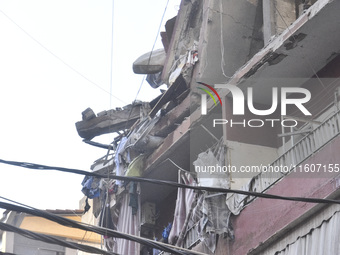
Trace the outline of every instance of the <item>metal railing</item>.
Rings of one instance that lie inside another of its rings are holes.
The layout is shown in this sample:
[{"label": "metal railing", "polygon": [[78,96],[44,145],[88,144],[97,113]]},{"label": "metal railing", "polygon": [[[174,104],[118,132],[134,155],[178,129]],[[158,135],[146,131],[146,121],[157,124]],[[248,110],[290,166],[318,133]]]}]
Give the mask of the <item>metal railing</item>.
[{"label": "metal railing", "polygon": [[[340,134],[340,110],[326,120],[295,144],[282,155],[273,162],[270,166],[271,167],[280,169],[283,166],[288,167],[288,171],[281,172],[279,171],[273,171],[263,172],[253,178],[252,191],[263,192],[294,168],[311,156],[329,142]],[[199,239],[198,232],[195,225],[190,229],[188,229],[184,241],[184,248],[191,248]],[[243,201],[249,202],[255,198],[248,196]]]},{"label": "metal railing", "polygon": [[253,178],[255,182],[253,186],[255,186],[257,192],[262,192],[268,188],[279,179],[291,171],[300,164],[319,150],[325,145],[340,134],[340,110],[330,117],[323,122],[317,127],[295,144],[282,155],[273,162],[270,166],[273,169],[282,169],[282,165],[285,167],[285,171],[281,172],[277,171],[272,172],[272,171],[261,173]]},{"label": "metal railing", "polygon": [[192,226],[192,227],[187,230],[183,243],[183,247],[189,249],[196,245],[200,239],[199,234],[198,227],[198,223],[197,223]]},{"label": "metal railing", "polygon": [[289,149],[281,156],[277,160],[272,163],[273,166],[283,166],[281,165],[290,166],[296,166],[303,162],[304,160],[312,155],[327,143],[334,138],[340,133],[340,111],[338,111],[329,118],[322,123],[307,135]]}]

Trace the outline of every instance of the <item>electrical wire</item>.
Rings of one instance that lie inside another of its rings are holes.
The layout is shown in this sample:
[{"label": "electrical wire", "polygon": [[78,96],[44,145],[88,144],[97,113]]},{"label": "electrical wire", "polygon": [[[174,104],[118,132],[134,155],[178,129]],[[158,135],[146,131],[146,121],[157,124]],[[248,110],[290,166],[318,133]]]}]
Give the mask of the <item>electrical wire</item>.
[{"label": "electrical wire", "polygon": [[[39,211],[43,213],[43,214],[47,211],[42,211],[38,209],[28,205],[26,205],[22,203],[0,196],[0,199],[7,200],[5,201],[9,201],[12,203],[20,205],[23,208],[29,208],[33,210],[34,211]],[[107,231],[108,230],[107,228],[97,227],[93,225],[83,222],[81,222],[81,225],[88,226],[89,228],[93,227],[106,230]],[[161,243],[160,243],[161,245],[163,244],[168,247],[177,249],[181,250],[190,251],[188,250],[180,247],[176,247],[172,245]],[[189,253],[187,254],[190,255],[188,254],[196,255],[207,255],[199,252],[193,252]],[[137,236],[136,238],[139,238],[143,240],[149,241],[149,239],[142,238]],[[89,230],[85,230],[93,233],[97,233],[99,232]],[[44,216],[39,216],[37,212],[37,214],[32,214],[39,217],[43,217]],[[58,223],[58,222],[49,218],[47,219]],[[107,234],[107,232],[106,231],[105,234],[107,236],[111,236]],[[59,217],[60,217],[54,214],[52,214],[52,217],[53,215]],[[154,242],[159,243],[159,242],[153,241],[151,242]],[[143,243],[142,244],[146,245],[148,244]],[[161,251],[161,247],[156,249],[160,249]],[[52,213],[46,212],[49,214],[51,214]],[[66,219],[62,217],[61,217],[63,219]],[[74,220],[69,220],[72,221]],[[178,253],[173,253],[176,254]],[[0,207],[1,209],[1,205]]]},{"label": "electrical wire", "polygon": [[108,93],[110,96],[115,98],[121,102],[125,104],[127,103],[115,96],[110,92],[106,90],[102,87],[93,81],[88,78],[80,72],[65,61],[50,50],[36,39],[29,33],[25,30],[17,23],[5,13],[1,10],[0,9],[0,13],[1,13],[10,21],[16,26],[24,33],[41,47],[51,55],[54,57],[70,69],[77,74],[93,85],[100,89],[106,93]]},{"label": "electrical wire", "polygon": [[[156,37],[153,44],[151,51],[149,55],[148,61],[148,65],[149,65],[151,58],[153,52],[158,38],[160,33],[161,25],[162,27],[163,22],[167,9],[169,2],[169,0],[167,0],[167,2],[158,28]],[[134,102],[128,116],[128,118],[126,122],[125,129],[127,128],[127,123],[129,122],[132,112],[134,104],[135,103],[140,92],[142,87],[145,80],[145,76],[144,74],[140,85],[134,100],[133,102]]]},{"label": "electrical wire", "polygon": [[[325,86],[316,72],[311,63],[308,57],[303,53],[301,48],[299,46],[298,49],[299,50],[303,60],[304,59],[305,59],[308,65],[314,74],[317,78],[319,82],[322,86],[324,89],[325,87]],[[291,37],[294,42],[294,43],[298,43],[295,36],[293,34],[288,25],[286,21],[283,17],[281,13],[277,7],[275,3],[274,6],[280,17],[284,23],[291,36]]]},{"label": "electrical wire", "polygon": [[225,45],[224,47],[223,24],[223,0],[220,0],[220,6],[219,4],[220,12],[220,38],[221,56],[221,69],[222,73],[225,78],[231,79],[232,77],[229,76],[225,74],[224,68],[225,64],[224,55]]},{"label": "electrical wire", "polygon": [[[298,47],[299,54],[301,55],[302,59],[305,59],[305,61],[314,74],[317,79],[323,88],[323,89],[319,94],[323,92],[324,89],[326,89],[326,87],[324,83],[322,81],[313,67],[308,57],[308,56],[305,55],[300,47]],[[293,33],[287,23],[280,11],[274,3],[274,5],[275,9],[278,13],[281,19],[285,25],[290,34],[292,39],[294,43],[298,43],[297,39],[296,38],[293,34]],[[319,105],[318,101],[320,101],[320,103],[323,99],[321,98],[327,96],[327,93],[323,93],[323,94],[321,97],[317,96],[317,101],[313,101],[315,102],[309,107],[312,107],[316,105]],[[292,115],[296,114],[299,111],[297,110],[293,112]],[[338,80],[336,79],[335,81],[331,82],[332,83],[327,86],[329,86]]]},{"label": "electrical wire", "polygon": [[[129,181],[142,182],[154,184],[163,185],[180,188],[184,188],[202,191],[214,192],[227,194],[232,193],[268,199],[284,200],[289,201],[303,202],[307,203],[328,204],[340,204],[340,200],[317,198],[295,197],[289,197],[270,194],[250,191],[239,190],[224,188],[217,187],[197,186],[192,186],[183,184],[176,182],[163,180],[151,179],[139,177],[121,176],[117,176],[110,173],[109,178],[118,180]],[[27,168],[35,170],[55,170],[64,172],[77,174],[91,176],[99,178],[107,178],[106,174],[101,174],[94,172],[90,172],[82,170],[59,167],[48,166],[30,163],[13,161],[8,161],[0,159],[0,163],[16,166]]]},{"label": "electrical wire", "polygon": [[[0,199],[5,200],[14,204],[16,204],[26,208],[29,208],[33,210],[40,210],[36,208],[22,203],[12,200],[11,199],[0,196]],[[81,222],[82,225],[89,226],[94,226],[90,224],[88,224],[90,223]],[[79,216],[76,214],[75,214],[75,215]],[[93,233],[92,231],[91,234]]]},{"label": "electrical wire", "polygon": [[105,235],[110,237],[126,239],[127,240],[137,242],[144,245],[167,252],[178,255],[202,255],[202,253],[197,252],[178,247],[144,238],[124,233],[110,229],[95,226],[87,224],[87,225],[73,220],[61,217],[61,216],[37,209],[32,209],[25,207],[7,203],[3,202],[0,202],[0,208],[8,209],[9,210],[28,214],[44,218],[57,223],[64,226],[80,229],[86,231],[90,231],[101,235]]},{"label": "electrical wire", "polygon": [[[110,92],[112,95],[113,83],[113,59],[114,31],[114,0],[112,0],[112,11],[111,30],[111,63],[110,78]],[[103,207],[105,207],[109,206],[109,184],[107,184],[106,189],[106,196],[105,201],[103,205]],[[101,236],[101,248],[105,242],[103,238],[103,236]],[[110,97],[109,106],[110,104],[110,110],[112,107],[112,97]],[[111,147],[108,147],[107,152],[107,158],[110,152],[111,148]],[[107,169],[107,175],[109,181],[109,179],[110,169]],[[103,215],[102,219],[101,226],[103,225],[104,217]],[[111,126],[111,128],[113,124],[112,122]]]},{"label": "electrical wire", "polygon": [[11,225],[4,223],[0,222],[0,230],[16,233],[28,238],[41,241],[52,244],[56,244],[68,248],[80,250],[89,253],[91,253],[109,255],[119,255],[119,254],[107,251],[90,246],[76,243],[74,242],[67,241],[48,235],[42,234],[27,230],[15,227]]},{"label": "electrical wire", "polygon": [[[114,0],[112,0],[112,14],[111,35],[111,50],[110,67],[110,95],[111,95],[112,95],[113,75],[113,57],[114,33]],[[111,110],[112,101],[112,97],[110,96],[110,108]]]},{"label": "electrical wire", "polygon": [[[315,100],[309,105],[309,108],[314,109],[314,108],[316,109],[315,112],[319,112],[324,109],[322,108],[324,107],[321,103],[321,102],[328,101],[334,97],[334,91],[329,90],[324,91],[325,89],[325,88],[321,90],[320,90],[317,95],[314,96]],[[326,86],[330,87],[328,86],[334,86],[334,82],[335,83],[339,82],[340,78],[336,78]],[[297,110],[296,110],[290,114],[293,115],[293,116],[301,111]]]}]

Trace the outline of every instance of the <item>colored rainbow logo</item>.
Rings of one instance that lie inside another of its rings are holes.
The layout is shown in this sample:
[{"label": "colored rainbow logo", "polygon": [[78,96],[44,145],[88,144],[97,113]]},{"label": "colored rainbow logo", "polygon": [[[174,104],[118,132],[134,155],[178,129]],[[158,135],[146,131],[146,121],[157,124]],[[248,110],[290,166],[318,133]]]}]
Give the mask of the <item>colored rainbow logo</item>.
[{"label": "colored rainbow logo", "polygon": [[[211,86],[207,84],[200,82],[196,82],[210,89],[217,97],[218,98],[221,105],[222,107],[222,102],[220,97],[216,90]],[[197,88],[207,93],[213,100],[215,104],[216,106],[217,104],[217,103],[215,99],[210,91],[204,88],[198,87]]]}]

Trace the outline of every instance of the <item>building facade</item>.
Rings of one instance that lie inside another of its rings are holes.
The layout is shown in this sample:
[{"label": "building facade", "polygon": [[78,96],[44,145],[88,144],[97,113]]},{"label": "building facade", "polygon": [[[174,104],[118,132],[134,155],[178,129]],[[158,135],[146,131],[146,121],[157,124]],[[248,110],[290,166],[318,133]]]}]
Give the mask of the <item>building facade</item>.
[{"label": "building facade", "polygon": [[[169,87],[161,96],[148,103],[134,103],[122,109],[109,110],[96,115],[89,109],[83,112],[83,120],[76,124],[79,135],[88,143],[107,149],[107,153],[93,164],[92,170],[96,172],[177,182],[190,186],[213,187],[292,197],[339,199],[340,145],[339,81],[340,71],[340,39],[338,14],[340,2],[327,0],[310,1],[298,0],[218,0],[183,0],[177,16],[166,23],[165,31],[161,33],[164,49],[140,58],[134,64],[134,71],[147,76],[148,83],[155,88],[164,83]],[[211,192],[140,182],[84,178],[84,193],[93,199],[94,215],[101,219],[99,224],[122,232],[157,240],[206,254],[228,254],[233,255],[256,254],[339,254],[338,236],[340,220],[338,204],[323,204],[262,198],[231,192]],[[157,254],[157,251],[130,241],[106,238],[106,248],[120,254]],[[103,145],[90,141],[97,135],[116,132],[117,136],[111,145]]]},{"label": "building facade", "polygon": [[[101,243],[101,239],[100,235],[69,227],[62,226],[55,222],[40,217],[12,211],[13,212],[6,212],[6,215],[2,221],[7,224],[25,230],[58,238],[61,240],[74,242],[100,248]],[[48,243],[30,238],[18,233],[7,231],[1,233],[2,246],[1,244],[1,251],[6,254],[49,255],[64,255],[87,254],[84,252],[78,251],[74,249],[68,248],[60,245]],[[83,210],[47,210],[45,211],[74,221],[81,222],[82,218]],[[84,218],[83,221],[89,223],[93,223],[91,218]]]}]

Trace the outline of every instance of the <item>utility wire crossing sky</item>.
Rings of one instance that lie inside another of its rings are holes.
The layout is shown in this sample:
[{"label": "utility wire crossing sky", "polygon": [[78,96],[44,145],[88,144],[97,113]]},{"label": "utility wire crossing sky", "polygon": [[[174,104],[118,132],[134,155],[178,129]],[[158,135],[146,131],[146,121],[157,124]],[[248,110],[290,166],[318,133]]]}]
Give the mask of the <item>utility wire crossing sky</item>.
[{"label": "utility wire crossing sky", "polygon": [[[151,51],[166,5],[167,9],[161,28],[163,32],[165,22],[177,14],[180,0],[115,1],[107,0],[100,1],[90,0],[53,1],[35,0],[30,1],[18,0],[1,0],[0,5],[1,38],[0,43],[0,111],[1,116],[0,135],[0,156],[7,159],[88,169],[94,161],[104,155],[106,151],[83,143],[76,130],[75,123],[81,119],[81,112],[90,107],[97,113],[102,111],[132,103],[135,98],[143,77],[132,72],[132,63],[140,56]],[[1,179],[0,194],[43,209],[78,209],[78,201],[82,198],[81,187],[82,176],[63,176],[53,172],[46,174],[23,171],[15,167],[1,165],[0,170]],[[152,89],[145,81],[137,99],[149,101],[159,95],[159,90]],[[94,138],[106,144],[112,142],[112,136]],[[160,49],[162,45],[159,38],[154,49]]]}]

